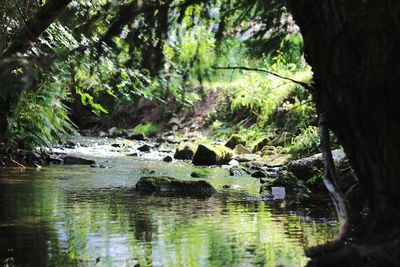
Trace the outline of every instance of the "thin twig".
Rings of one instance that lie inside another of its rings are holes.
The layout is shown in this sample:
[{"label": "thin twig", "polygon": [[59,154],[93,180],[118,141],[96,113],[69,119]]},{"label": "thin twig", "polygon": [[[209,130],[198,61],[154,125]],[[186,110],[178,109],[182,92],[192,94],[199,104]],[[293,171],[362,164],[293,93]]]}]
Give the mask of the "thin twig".
[{"label": "thin twig", "polygon": [[313,88],[311,84],[300,81],[287,77],[283,76],[279,74],[268,70],[255,68],[251,68],[242,66],[229,66],[225,67],[217,66],[212,66],[213,69],[220,70],[240,70],[251,71],[267,73],[276,77],[293,82],[294,83],[300,85],[305,88],[308,89],[312,90],[312,88]]}]

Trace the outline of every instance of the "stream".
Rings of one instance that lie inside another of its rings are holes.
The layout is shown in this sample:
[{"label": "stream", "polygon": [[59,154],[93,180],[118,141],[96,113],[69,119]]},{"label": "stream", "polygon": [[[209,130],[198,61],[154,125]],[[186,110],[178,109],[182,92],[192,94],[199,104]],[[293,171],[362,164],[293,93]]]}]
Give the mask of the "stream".
[{"label": "stream", "polygon": [[[303,266],[309,261],[304,254],[305,248],[323,243],[333,237],[338,229],[334,210],[326,196],[315,196],[301,203],[289,195],[285,200],[273,201],[249,201],[249,197],[259,197],[259,180],[249,176],[231,177],[225,167],[209,168],[211,175],[205,179],[217,189],[218,193],[209,198],[174,197],[141,194],[135,191],[135,184],[142,176],[152,173],[183,179],[191,179],[190,174],[196,167],[183,161],[163,162],[161,154],[138,157],[127,156],[131,149],[111,147],[113,140],[93,139],[81,139],[86,146],[68,152],[93,160],[107,168],[93,168],[87,165],[55,165],[22,171],[10,170],[0,172],[0,266],[7,266],[294,266]],[[223,189],[223,185],[229,185],[231,189]]]}]

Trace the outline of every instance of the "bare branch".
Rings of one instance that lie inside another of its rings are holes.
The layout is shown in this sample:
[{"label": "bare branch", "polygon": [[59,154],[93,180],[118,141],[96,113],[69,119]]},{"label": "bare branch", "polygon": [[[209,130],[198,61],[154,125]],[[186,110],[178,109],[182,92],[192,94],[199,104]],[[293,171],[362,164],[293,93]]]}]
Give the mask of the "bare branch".
[{"label": "bare branch", "polygon": [[313,89],[312,84],[300,81],[287,77],[283,76],[279,74],[268,70],[262,69],[245,67],[241,66],[232,66],[224,67],[216,66],[212,66],[213,69],[220,70],[241,70],[250,71],[261,72],[266,73],[285,80],[292,82],[301,86],[307,89],[311,90]]}]

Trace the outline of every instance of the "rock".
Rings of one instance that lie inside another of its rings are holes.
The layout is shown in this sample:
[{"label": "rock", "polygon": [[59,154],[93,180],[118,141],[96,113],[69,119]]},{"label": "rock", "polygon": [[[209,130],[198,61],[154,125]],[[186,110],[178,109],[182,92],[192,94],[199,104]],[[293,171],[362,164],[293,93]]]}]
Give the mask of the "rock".
[{"label": "rock", "polygon": [[202,144],[204,145],[199,145],[192,162],[195,165],[220,165],[228,163],[231,159],[233,154],[231,149],[221,145],[206,145]]},{"label": "rock", "polygon": [[48,162],[54,164],[59,164],[63,163],[63,160],[59,155],[51,154],[49,155],[48,156]]},{"label": "rock", "polygon": [[271,137],[266,137],[264,138],[255,145],[252,152],[255,153],[259,151],[261,151],[264,146],[268,145],[269,141],[270,143]]},{"label": "rock", "polygon": [[143,141],[145,140],[145,137],[143,133],[129,132],[128,131],[126,138],[130,140],[134,140]]},{"label": "rock", "polygon": [[193,157],[197,149],[196,145],[195,145],[192,143],[182,143],[184,144],[180,144],[176,149],[174,156],[175,159],[184,160],[191,160]]},{"label": "rock", "polygon": [[91,165],[97,163],[93,160],[89,160],[77,157],[69,156],[65,157],[64,156],[63,163],[66,165]]},{"label": "rock", "polygon": [[230,176],[233,176],[238,177],[242,176],[242,168],[238,166],[234,166],[230,168],[229,171]]},{"label": "rock", "polygon": [[172,162],[173,160],[173,158],[172,157],[168,155],[169,156],[164,157],[163,160],[165,162]]},{"label": "rock", "polygon": [[268,143],[269,146],[284,146],[291,142],[292,137],[290,133],[286,132],[284,132],[280,134],[275,136],[275,137],[271,139]]},{"label": "rock", "polygon": [[274,179],[267,178],[262,181],[261,191],[269,190],[273,187],[284,187],[290,191],[294,190],[295,189],[299,189],[302,191],[306,191],[308,190],[301,181],[300,181],[288,171],[281,171],[278,178]]},{"label": "rock", "polygon": [[110,145],[113,147],[120,148],[121,146],[122,145],[118,143],[114,143]]},{"label": "rock", "polygon": [[103,168],[107,169],[110,167],[102,164],[98,165],[100,164],[93,164],[89,166],[92,168]]},{"label": "rock", "polygon": [[106,132],[102,131],[100,131],[98,135],[100,137],[108,137],[108,134]]},{"label": "rock", "polygon": [[67,141],[63,144],[64,148],[71,149],[75,149],[80,147],[80,144],[78,143],[76,143],[72,141]]},{"label": "rock", "polygon": [[199,178],[200,177],[207,177],[211,174],[210,173],[208,170],[202,169],[198,169],[191,173],[191,177]]},{"label": "rock", "polygon": [[270,134],[266,137],[264,138],[255,145],[253,149],[253,153],[255,153],[262,150],[265,146],[283,146],[289,142],[291,141],[291,136],[289,133],[285,132],[278,135],[274,134]]},{"label": "rock", "polygon": [[278,153],[279,153],[278,149],[274,146],[267,145],[263,147],[260,151],[262,156],[269,156],[274,155]]},{"label": "rock", "polygon": [[269,155],[265,155],[256,161],[256,163],[262,166],[277,167],[279,167],[287,164],[291,158],[291,155],[289,154],[283,154],[279,153],[273,154],[272,153]]},{"label": "rock", "polygon": [[252,177],[257,178],[262,178],[267,177],[267,175],[264,171],[260,170],[258,170],[254,172],[251,174]]},{"label": "rock", "polygon": [[230,161],[229,161],[228,165],[233,166],[239,166],[240,165],[239,161],[238,161],[234,159]]},{"label": "rock", "polygon": [[172,118],[171,118],[168,123],[168,125],[172,127],[174,126],[178,126],[179,129],[182,125],[182,120],[184,119]]},{"label": "rock", "polygon": [[225,144],[225,146],[231,149],[233,149],[239,144],[246,146],[247,142],[241,136],[234,134],[236,135],[232,135]]},{"label": "rock", "polygon": [[260,157],[259,155],[255,154],[243,154],[239,155],[233,156],[233,159],[238,161],[239,162],[246,162],[255,161],[259,159]]},{"label": "rock", "polygon": [[[310,178],[323,168],[323,163],[322,154],[320,153],[309,157],[300,159],[289,162],[288,166],[288,170],[295,175],[298,179],[302,180],[306,180]],[[332,151],[332,155],[336,166],[343,164],[346,159],[345,152],[341,149],[337,149]]]},{"label": "rock", "polygon": [[251,154],[251,151],[244,146],[240,144],[236,145],[234,149],[234,153],[238,155],[247,154]]},{"label": "rock", "polygon": [[116,127],[111,127],[113,128],[108,129],[108,132],[110,136],[115,137],[121,136],[123,135],[123,131],[125,130],[121,129],[120,129]]},{"label": "rock", "polygon": [[136,153],[132,153],[126,155],[132,157],[137,157],[138,155],[138,153],[134,152]]},{"label": "rock", "polygon": [[138,148],[139,151],[144,152],[150,152],[151,148],[149,145],[145,144],[143,145]]},{"label": "rock", "polygon": [[156,177],[152,176],[146,176],[141,178],[136,185],[136,190],[141,192],[150,193],[171,193],[175,195],[192,196],[190,195],[199,196],[210,196],[217,192],[213,186],[207,182],[203,180],[195,181],[191,181],[177,180],[177,179],[165,176]]}]

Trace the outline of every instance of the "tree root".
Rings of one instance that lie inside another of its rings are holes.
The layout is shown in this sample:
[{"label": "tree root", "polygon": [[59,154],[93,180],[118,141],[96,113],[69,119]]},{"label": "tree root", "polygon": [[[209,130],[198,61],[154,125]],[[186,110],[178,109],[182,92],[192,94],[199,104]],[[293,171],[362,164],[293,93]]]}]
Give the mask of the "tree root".
[{"label": "tree root", "polygon": [[307,257],[315,257],[326,254],[326,253],[338,250],[344,246],[346,239],[350,231],[350,220],[347,203],[344,195],[337,183],[337,178],[329,140],[329,130],[326,123],[324,114],[320,114],[319,119],[321,146],[324,164],[324,178],[323,180],[326,187],[335,206],[340,224],[340,228],[338,233],[334,239],[324,244],[310,248],[306,252]]}]

